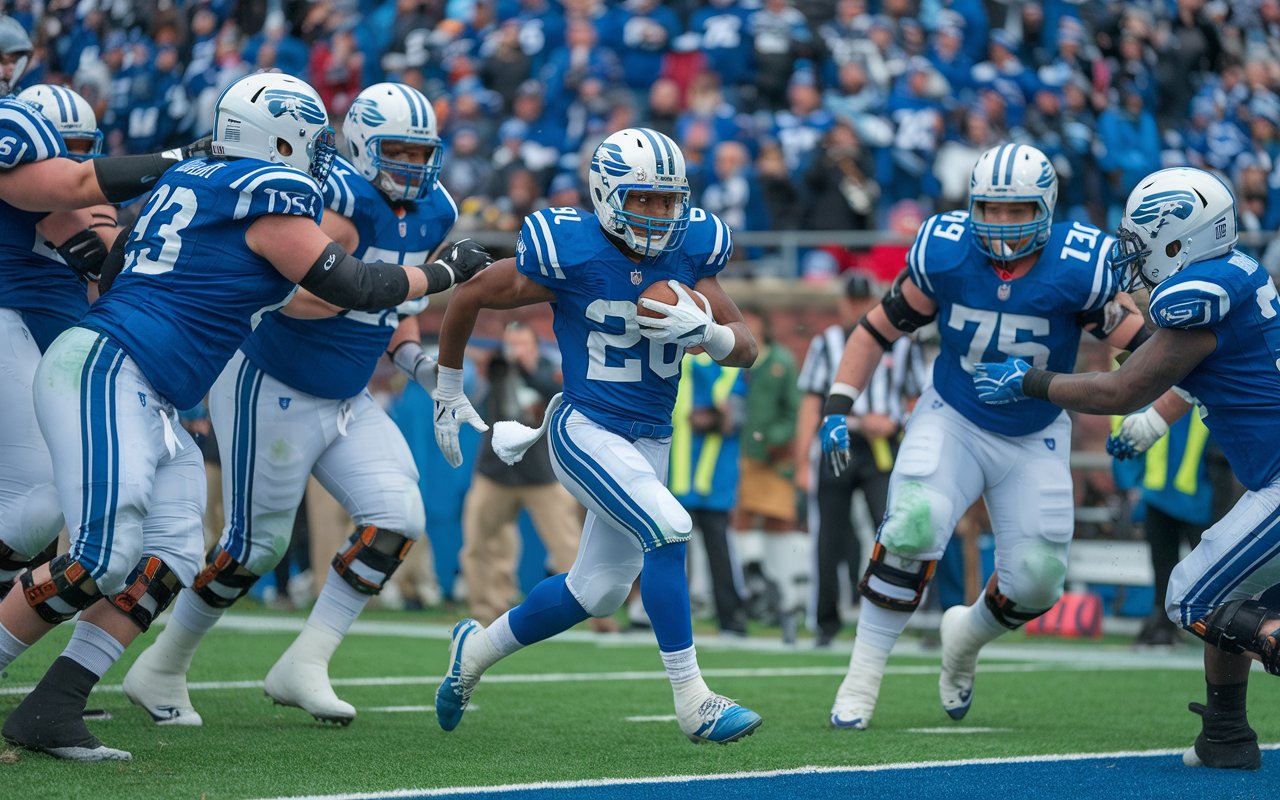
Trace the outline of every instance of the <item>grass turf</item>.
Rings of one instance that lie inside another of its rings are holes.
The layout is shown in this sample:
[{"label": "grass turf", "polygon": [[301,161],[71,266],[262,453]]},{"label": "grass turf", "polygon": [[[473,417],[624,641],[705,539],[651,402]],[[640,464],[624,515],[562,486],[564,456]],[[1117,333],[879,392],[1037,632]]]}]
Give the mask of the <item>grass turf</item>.
[{"label": "grass turf", "polygon": [[[654,647],[611,642],[547,642],[516,654],[493,669],[494,676],[633,671],[654,672],[654,679],[482,683],[473,698],[477,709],[450,735],[438,729],[432,712],[384,713],[372,707],[430,705],[447,655],[445,641],[352,634],[333,660],[333,678],[407,677],[428,679],[413,685],[341,686],[337,692],[361,711],[349,729],[320,725],[300,710],[273,706],[257,688],[194,690],[192,699],[206,720],[201,729],[156,727],[119,692],[96,691],[89,704],[110,711],[114,718],[89,725],[106,743],[133,751],[134,762],[90,765],[62,763],[41,755],[9,750],[0,755],[0,776],[8,796],[59,796],[52,788],[82,788],[90,777],[94,800],[144,797],[242,798],[583,779],[714,773],[785,768],[1184,747],[1194,738],[1199,721],[1185,710],[1187,700],[1203,700],[1203,679],[1196,669],[1091,670],[1040,662],[1020,671],[979,673],[973,710],[960,726],[992,729],[968,735],[921,733],[910,729],[958,727],[938,707],[935,656],[894,656],[870,731],[834,731],[827,726],[828,709],[848,657],[847,643],[828,651],[747,652],[704,648],[699,657],[704,670],[736,668],[825,668],[833,674],[777,677],[712,677],[710,685],[760,712],[766,723],[753,737],[728,747],[692,746],[672,721],[627,722],[626,717],[672,714],[671,694]],[[289,633],[253,633],[214,629],[197,656],[191,681],[260,680],[293,636]],[[34,683],[67,639],[68,629],[56,631],[11,666],[0,688]],[[1280,700],[1280,685],[1261,674],[1252,681],[1251,707],[1262,709]],[[1280,740],[1280,721],[1259,713],[1252,719],[1262,741]],[[139,645],[107,674],[104,685],[119,684]],[[420,618],[381,612],[370,619],[406,621]],[[20,698],[2,695],[0,714],[7,714]],[[893,674],[893,668],[913,668],[910,674]],[[1029,653],[1042,644],[1026,641]]]}]

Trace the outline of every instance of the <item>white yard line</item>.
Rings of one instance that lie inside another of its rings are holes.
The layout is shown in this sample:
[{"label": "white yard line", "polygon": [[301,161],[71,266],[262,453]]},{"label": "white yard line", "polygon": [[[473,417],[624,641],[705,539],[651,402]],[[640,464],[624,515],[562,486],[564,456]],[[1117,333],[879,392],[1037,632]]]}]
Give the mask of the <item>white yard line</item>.
[{"label": "white yard line", "polygon": [[[1182,754],[1183,748],[1154,750],[1009,757],[897,763],[893,764],[839,767],[804,767],[793,769],[727,773],[715,775],[688,775],[619,779],[598,779],[484,786],[465,786],[430,789],[406,789],[386,792],[274,797],[265,800],[376,800],[402,798],[438,797],[479,793],[507,793],[540,790],[569,789],[747,779],[803,775],[868,773],[898,770],[967,766],[1044,763],[1098,759],[1162,757]],[[1260,745],[1265,750],[1280,749],[1280,743]]]}]

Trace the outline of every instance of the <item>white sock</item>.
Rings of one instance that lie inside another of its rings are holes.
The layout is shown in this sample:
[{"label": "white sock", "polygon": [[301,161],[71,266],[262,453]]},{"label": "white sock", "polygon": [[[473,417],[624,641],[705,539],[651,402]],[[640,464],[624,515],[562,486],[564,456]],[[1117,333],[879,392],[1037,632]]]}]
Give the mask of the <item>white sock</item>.
[{"label": "white sock", "polygon": [[214,627],[224,613],[226,609],[212,606],[205,602],[194,590],[187,588],[181,591],[174,605],[169,624],[176,622],[183,627],[201,637]]},{"label": "white sock", "polygon": [[80,619],[76,624],[72,637],[62,654],[76,662],[100,678],[123,653],[125,646],[100,627]]},{"label": "white sock", "polygon": [[306,624],[330,631],[342,638],[372,597],[359,592],[347,583],[334,569],[330,567],[325,583],[307,620]]},{"label": "white sock", "polygon": [[509,612],[505,612],[486,628],[472,634],[464,651],[464,666],[467,671],[476,675],[482,674],[496,662],[524,647],[516,638],[510,627]]},{"label": "white sock", "polygon": [[693,645],[683,650],[671,652],[659,652],[672,685],[675,702],[677,708],[694,704],[700,702],[710,691],[701,675],[696,655],[696,649]]},{"label": "white sock", "polygon": [[861,607],[856,630],[856,641],[884,652],[886,657],[905,628],[913,612],[886,609],[869,602],[863,602]]},{"label": "white sock", "polygon": [[963,632],[964,642],[972,651],[976,651],[988,643],[1010,631],[1006,627],[997,621],[983,599],[979,599],[973,606],[968,607],[963,619],[965,624],[960,630]]},{"label": "white sock", "polygon": [[11,634],[4,626],[0,623],[0,670],[4,669],[26,651],[30,646]]}]

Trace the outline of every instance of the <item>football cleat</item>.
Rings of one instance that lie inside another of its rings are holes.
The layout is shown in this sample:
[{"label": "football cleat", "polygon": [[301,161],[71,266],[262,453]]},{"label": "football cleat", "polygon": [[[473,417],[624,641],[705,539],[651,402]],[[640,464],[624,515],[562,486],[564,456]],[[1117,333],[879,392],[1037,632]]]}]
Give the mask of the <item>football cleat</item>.
[{"label": "football cleat", "polygon": [[760,715],[721,695],[710,693],[700,701],[686,708],[677,708],[677,717],[681,729],[691,741],[696,743],[709,742],[727,744],[749,736],[763,724]]},{"label": "football cleat", "polygon": [[[132,757],[129,752],[106,746],[88,730],[78,709],[62,708],[50,712],[46,705],[37,699],[30,710],[25,702],[17,707],[5,722],[2,731],[3,738],[11,745],[46,754],[60,759],[85,762],[106,761],[129,761]],[[61,715],[58,711],[68,712]]]},{"label": "football cleat", "polygon": [[444,731],[452,731],[459,723],[480,676],[467,675],[463,669],[463,649],[469,637],[482,631],[482,627],[475,619],[464,619],[457,623],[453,628],[449,653],[449,665],[445,676],[436,693],[436,711],[439,724]]},{"label": "football cleat", "polygon": [[961,605],[949,608],[943,615],[940,626],[940,632],[942,655],[939,682],[939,694],[944,711],[954,720],[962,720],[971,707],[978,652],[965,646],[963,633],[964,617],[968,612],[968,607]]},{"label": "football cleat", "polygon": [[[1260,749],[1257,744],[1257,734],[1245,723],[1240,727],[1224,736],[1209,737],[1202,729],[1193,746],[1185,751],[1182,758],[1184,765],[1192,767],[1204,766],[1212,768],[1225,769],[1256,770],[1262,766]],[[1202,703],[1189,703],[1189,710],[1203,717],[1207,709]]]},{"label": "football cleat", "polygon": [[839,729],[865,730],[868,726],[873,714],[883,676],[883,670],[858,669],[850,672],[843,680],[839,688],[831,710],[830,721],[832,726]]},{"label": "football cleat", "polygon": [[338,698],[332,689],[325,662],[308,658],[298,650],[298,642],[295,642],[270,669],[264,682],[264,692],[275,704],[299,708],[310,714],[318,721],[348,725],[356,716],[356,709],[350,704]]},{"label": "football cleat", "polygon": [[159,640],[140,654],[123,680],[123,691],[130,701],[144,709],[157,725],[188,726],[202,726],[202,717],[193,707],[189,696],[186,675],[160,669],[164,659],[158,649],[162,644]]}]

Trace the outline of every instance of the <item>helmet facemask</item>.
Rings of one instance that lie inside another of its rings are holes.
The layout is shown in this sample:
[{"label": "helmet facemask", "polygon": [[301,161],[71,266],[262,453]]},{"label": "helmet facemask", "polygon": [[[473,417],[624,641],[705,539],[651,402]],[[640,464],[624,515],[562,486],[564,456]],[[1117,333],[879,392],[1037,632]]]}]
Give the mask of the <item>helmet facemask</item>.
[{"label": "helmet facemask", "polygon": [[[374,183],[390,200],[398,202],[418,202],[426,198],[436,186],[443,161],[443,146],[439,139],[406,139],[387,137],[372,137],[367,141],[368,155],[377,171],[377,176]],[[389,157],[383,153],[386,144],[405,146],[417,146],[425,149],[425,156],[422,163]]]},{"label": "helmet facemask", "polygon": [[1150,290],[1156,285],[1149,281],[1142,270],[1151,252],[1150,248],[1140,233],[1122,224],[1117,228],[1117,239],[1111,250],[1110,257],[1111,269],[1118,275],[1120,291],[1131,292],[1143,285]]},{"label": "helmet facemask", "polygon": [[[970,200],[970,222],[976,246],[990,258],[997,261],[1011,261],[1033,254],[1044,247],[1050,236],[1052,221],[1052,213],[1041,197],[1016,197],[1002,196],[995,198],[973,195]],[[986,222],[987,205],[993,203],[1034,203],[1037,209],[1035,218],[1027,222],[1013,223]]]},{"label": "helmet facemask", "polygon": [[[682,244],[688,228],[690,211],[689,188],[667,190],[646,186],[619,186],[609,196],[607,201],[612,210],[613,223],[609,232],[622,239],[629,248],[644,258],[655,257],[662,253],[678,249]],[[626,210],[627,198],[632,191],[650,199],[647,205],[660,212],[664,206],[657,198],[661,195],[674,195],[670,216],[655,215]]]}]

